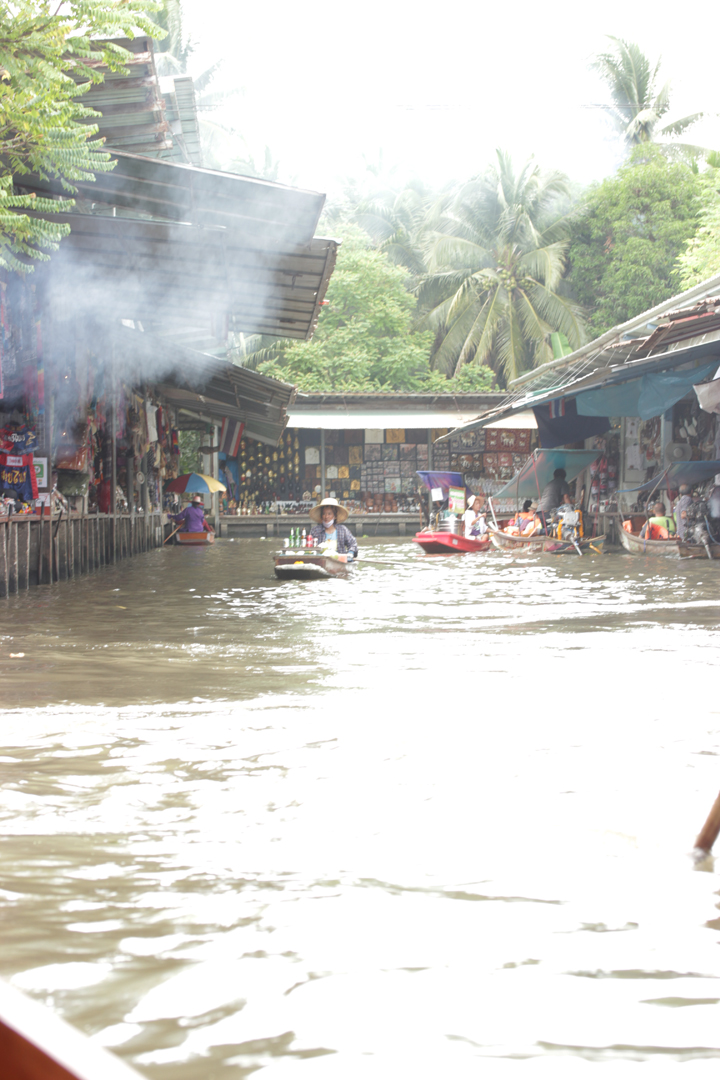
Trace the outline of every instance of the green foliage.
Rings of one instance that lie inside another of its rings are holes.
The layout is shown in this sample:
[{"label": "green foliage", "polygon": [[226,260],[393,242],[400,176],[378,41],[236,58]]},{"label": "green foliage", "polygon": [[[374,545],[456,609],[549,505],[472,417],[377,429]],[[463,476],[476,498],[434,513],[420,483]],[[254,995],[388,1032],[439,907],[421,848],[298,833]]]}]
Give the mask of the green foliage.
[{"label": "green foliage", "polygon": [[[453,390],[444,374],[430,370],[429,358],[434,334],[413,329],[416,301],[406,288],[406,274],[383,254],[370,248],[368,238],[357,228],[347,227],[336,268],[327,291],[328,306],[323,309],[312,342],[281,342],[276,347],[276,357],[257,365],[260,372],[298,385],[306,392],[358,392],[399,391],[421,393]],[[493,374],[482,370],[474,373],[477,389],[485,389]],[[473,382],[470,374],[467,379],[468,389]]]},{"label": "green foliage", "polygon": [[179,475],[194,472],[199,472],[201,467],[201,457],[199,453],[199,447],[208,441],[203,432],[198,430],[189,429],[178,431],[178,443],[180,452],[179,463]]},{"label": "green foliage", "polygon": [[75,191],[71,181],[92,178],[97,171],[107,171],[113,166],[96,136],[98,128],[89,121],[97,114],[77,100],[94,84],[103,80],[102,68],[121,70],[127,52],[113,42],[96,39],[124,36],[132,38],[137,29],[154,37],[163,34],[145,13],[161,6],[153,0],[71,0],[52,8],[48,0],[0,0],[0,266],[12,269],[32,270],[32,260],[47,258],[47,250],[53,250],[67,230],[21,212],[27,209],[42,213],[58,209],[57,203],[33,198],[13,190],[29,172],[60,179],[68,193]]},{"label": "green foliage", "polygon": [[667,141],[681,135],[702,117],[703,113],[695,113],[660,127],[660,120],[670,111],[670,82],[657,89],[660,61],[653,66],[638,45],[609,35],[609,39],[613,44],[613,51],[598,55],[592,65],[609,88],[613,104],[604,108],[613,126],[629,147],[652,141],[660,142],[665,150],[682,149],[695,156],[704,152],[701,148]]},{"label": "green foliage", "polygon": [[425,324],[437,334],[432,360],[435,369],[456,377],[467,363],[486,364],[508,381],[537,364],[553,358],[549,335],[553,332],[563,332],[574,349],[585,341],[585,326],[578,306],[561,293],[565,270],[568,227],[565,217],[558,212],[559,200],[568,196],[567,180],[559,173],[543,174],[531,161],[517,175],[508,156],[498,151],[497,164],[441,201],[428,218],[428,272],[419,282],[418,293]]},{"label": "green foliage", "polygon": [[702,177],[685,163],[667,161],[658,148],[646,145],[633,151],[628,162],[614,176],[591,188],[582,202],[574,225],[570,253],[570,283],[578,300],[592,312],[591,327],[598,334],[629,319],[670,297],[679,288],[673,270],[676,259],[696,230],[697,214],[701,204]]},{"label": "green foliage", "polygon": [[702,177],[702,207],[698,215],[699,226],[696,233],[690,240],[684,252],[679,256],[676,266],[676,272],[682,289],[690,288],[708,278],[720,274],[720,155],[714,155],[708,158],[708,162],[712,167]]}]

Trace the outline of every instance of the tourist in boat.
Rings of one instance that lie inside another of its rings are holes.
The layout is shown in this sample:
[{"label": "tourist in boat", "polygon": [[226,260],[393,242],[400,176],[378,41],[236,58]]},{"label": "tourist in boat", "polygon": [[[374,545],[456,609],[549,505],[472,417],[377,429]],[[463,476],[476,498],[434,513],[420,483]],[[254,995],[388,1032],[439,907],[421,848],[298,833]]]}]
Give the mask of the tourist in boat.
[{"label": "tourist in boat", "polygon": [[485,517],[482,512],[483,500],[478,496],[470,495],[467,504],[467,509],[463,515],[464,529],[464,536],[467,538],[478,538],[484,535],[487,531],[487,526]]},{"label": "tourist in boat", "polygon": [[675,522],[673,517],[666,515],[665,508],[663,501],[656,501],[653,506],[653,514],[642,528],[639,535],[641,539],[661,540],[662,539],[666,540],[674,537],[676,530]]},{"label": "tourist in boat", "polygon": [[182,524],[181,532],[199,533],[205,531],[214,532],[214,530],[205,519],[205,513],[203,501],[201,495],[194,495],[192,499],[191,504],[178,514],[169,514],[168,516],[172,521]]},{"label": "tourist in boat", "polygon": [[348,511],[333,498],[326,498],[310,510],[310,516],[314,523],[310,534],[317,542],[317,547],[329,553],[346,554],[349,561],[357,557],[358,553],[358,548],[356,540],[350,531],[344,524],[348,517]]},{"label": "tourist in boat", "polygon": [[554,471],[553,478],[543,489],[538,506],[538,515],[546,531],[552,513],[563,504],[563,496],[570,493],[570,488],[566,481],[566,472],[564,468],[559,468]]},{"label": "tourist in boat", "polygon": [[515,518],[510,521],[503,531],[510,535],[527,537],[538,534],[541,527],[541,521],[537,514],[537,504],[530,499],[524,501],[522,510],[517,513]]},{"label": "tourist in boat", "polygon": [[679,495],[674,508],[674,516],[677,536],[681,539],[685,539],[687,512],[693,501],[691,493],[691,487],[687,484],[681,484],[679,488]]}]

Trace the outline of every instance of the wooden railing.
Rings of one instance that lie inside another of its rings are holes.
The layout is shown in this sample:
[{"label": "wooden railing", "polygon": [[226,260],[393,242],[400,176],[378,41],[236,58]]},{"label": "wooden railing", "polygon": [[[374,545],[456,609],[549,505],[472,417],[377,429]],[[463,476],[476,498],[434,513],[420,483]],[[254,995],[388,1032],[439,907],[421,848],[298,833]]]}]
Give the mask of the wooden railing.
[{"label": "wooden railing", "polygon": [[163,513],[154,512],[146,514],[83,514],[56,514],[49,516],[22,515],[0,518],[0,596],[7,596],[35,586],[71,579],[117,561],[161,546],[163,542]]}]

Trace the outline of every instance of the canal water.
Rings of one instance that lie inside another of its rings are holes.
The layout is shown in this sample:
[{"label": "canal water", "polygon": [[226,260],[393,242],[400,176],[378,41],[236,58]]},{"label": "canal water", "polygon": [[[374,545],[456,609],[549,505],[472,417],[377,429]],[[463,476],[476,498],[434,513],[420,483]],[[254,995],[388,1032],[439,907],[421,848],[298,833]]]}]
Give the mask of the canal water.
[{"label": "canal water", "polygon": [[272,541],[220,540],[213,549],[162,549],[87,577],[5,600],[0,666],[4,710],[0,731],[0,974],[156,1080],[338,1080],[342,1078],[576,1076],[661,1075],[716,1076],[720,1054],[720,881],[711,860],[696,867],[688,853],[720,786],[719,568],[702,561],[604,557],[423,556],[409,540],[362,542],[367,560],[346,580],[276,583],[271,568]]}]

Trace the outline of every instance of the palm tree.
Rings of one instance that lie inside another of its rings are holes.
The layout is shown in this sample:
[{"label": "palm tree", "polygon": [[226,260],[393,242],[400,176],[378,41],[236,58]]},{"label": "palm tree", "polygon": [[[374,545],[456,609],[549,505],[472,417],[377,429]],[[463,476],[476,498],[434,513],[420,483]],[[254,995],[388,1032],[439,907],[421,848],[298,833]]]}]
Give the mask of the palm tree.
[{"label": "palm tree", "polygon": [[699,111],[659,128],[660,121],[670,110],[670,82],[657,89],[660,60],[652,67],[647,57],[636,44],[608,35],[610,41],[614,42],[614,51],[598,55],[592,65],[609,88],[613,103],[603,107],[615,128],[629,146],[654,141],[689,152],[694,156],[704,152],[702,148],[683,144],[665,142],[682,134],[704,115]]},{"label": "palm tree", "polygon": [[509,155],[497,151],[497,164],[440,202],[427,223],[431,230],[427,256],[429,270],[417,289],[425,326],[437,331],[432,366],[452,377],[467,363],[487,364],[509,382],[536,364],[552,358],[551,332],[563,332],[574,349],[586,340],[585,328],[579,307],[562,294],[562,280],[566,267],[568,221],[558,210],[560,200],[568,195],[567,179],[559,173],[544,174],[530,161],[516,176]]}]

